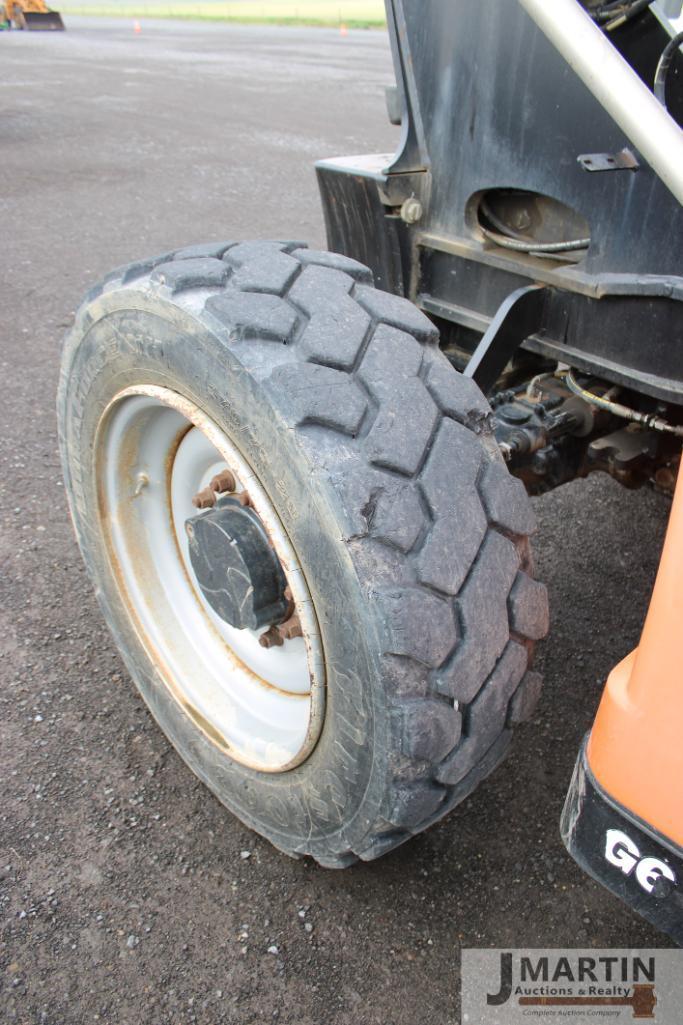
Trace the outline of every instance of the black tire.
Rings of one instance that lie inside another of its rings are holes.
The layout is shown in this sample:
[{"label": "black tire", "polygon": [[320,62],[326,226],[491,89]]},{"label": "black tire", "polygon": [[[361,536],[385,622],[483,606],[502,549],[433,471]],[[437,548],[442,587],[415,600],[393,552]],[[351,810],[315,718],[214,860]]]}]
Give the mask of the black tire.
[{"label": "black tire", "polygon": [[[309,855],[331,868],[376,858],[438,820],[472,791],[503,757],[515,725],[532,714],[541,681],[529,668],[533,644],[547,632],[547,591],[532,578],[528,538],[535,525],[524,486],[508,473],[493,437],[491,409],[473,382],[456,373],[439,350],[433,324],[409,302],[373,288],[369,270],[348,258],[304,248],[301,243],[257,242],[193,247],[120,269],[90,294],[65,345],[59,399],[60,441],[66,484],[79,543],[109,624],[133,678],[165,733],[188,764],[239,818],[291,856]],[[281,774],[260,773],[232,761],[197,728],[171,696],[134,632],[121,601],[99,532],[91,458],[95,428],[113,392],[132,384],[161,382],[187,395],[226,431],[239,434],[239,443],[269,491],[304,567],[320,624],[327,664],[327,712],[319,743],[303,765]]]}]

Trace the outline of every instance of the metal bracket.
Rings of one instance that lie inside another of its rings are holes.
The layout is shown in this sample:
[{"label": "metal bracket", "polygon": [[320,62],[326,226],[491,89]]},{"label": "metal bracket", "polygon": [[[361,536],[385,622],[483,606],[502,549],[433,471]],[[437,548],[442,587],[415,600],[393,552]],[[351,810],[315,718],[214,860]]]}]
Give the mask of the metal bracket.
[{"label": "metal bracket", "polygon": [[546,294],[546,287],[538,285],[532,285],[519,288],[506,297],[499,307],[494,317],[467,364],[463,375],[471,377],[486,395],[491,390],[511,357],[527,337],[538,332],[542,325]]},{"label": "metal bracket", "polygon": [[578,155],[577,160],[584,170],[591,172],[597,172],[621,170],[630,170],[635,171],[639,169],[640,165],[634,154],[628,148],[624,148],[613,155],[605,153],[594,153]]}]

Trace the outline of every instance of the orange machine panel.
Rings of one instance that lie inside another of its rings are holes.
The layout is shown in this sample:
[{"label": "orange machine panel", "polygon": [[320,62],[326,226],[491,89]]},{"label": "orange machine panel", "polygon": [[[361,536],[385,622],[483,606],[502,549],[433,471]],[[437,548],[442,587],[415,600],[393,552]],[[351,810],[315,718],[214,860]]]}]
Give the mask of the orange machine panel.
[{"label": "orange machine panel", "polygon": [[597,781],[614,799],[679,846],[683,846],[683,473],[679,473],[666,539],[651,602],[639,646],[611,671],[588,743],[588,762]]}]

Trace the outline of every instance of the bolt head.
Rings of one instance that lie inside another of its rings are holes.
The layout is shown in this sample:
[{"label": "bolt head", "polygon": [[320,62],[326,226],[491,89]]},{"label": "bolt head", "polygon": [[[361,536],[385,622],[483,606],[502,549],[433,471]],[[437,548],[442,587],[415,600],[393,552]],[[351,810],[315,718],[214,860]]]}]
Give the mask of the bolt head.
[{"label": "bolt head", "polygon": [[298,615],[295,612],[291,617],[281,624],[276,628],[281,638],[285,640],[289,640],[303,636],[303,632]]},{"label": "bolt head", "polygon": [[405,223],[410,224],[415,223],[421,219],[423,212],[422,204],[415,197],[410,197],[409,199],[405,200],[401,207],[400,214],[401,218]]}]

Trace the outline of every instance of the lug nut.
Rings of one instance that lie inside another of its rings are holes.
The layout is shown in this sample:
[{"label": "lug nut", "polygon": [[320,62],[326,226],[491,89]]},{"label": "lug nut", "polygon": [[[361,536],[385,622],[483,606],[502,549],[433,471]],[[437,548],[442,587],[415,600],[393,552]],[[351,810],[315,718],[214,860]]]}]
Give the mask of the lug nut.
[{"label": "lug nut", "polygon": [[240,492],[234,495],[234,496],[239,503],[244,507],[251,507],[252,503],[249,494],[245,491]]},{"label": "lug nut", "polygon": [[295,605],[291,588],[288,584],[284,592],[284,596],[287,603],[287,613],[285,622],[291,618],[294,614],[295,610]]},{"label": "lug nut", "polygon": [[204,509],[213,507],[215,505],[216,499],[215,495],[211,488],[209,487],[203,489],[193,497],[192,502],[195,507],[199,509]]},{"label": "lug nut", "polygon": [[284,642],[278,628],[272,626],[259,637],[259,644],[266,649],[276,646],[282,646]]},{"label": "lug nut", "polygon": [[[294,613],[287,618],[284,622],[276,626],[272,626],[259,637],[259,641],[260,645],[267,649],[275,646],[279,646],[283,645],[284,641],[303,636],[302,629],[298,615]],[[287,596],[288,588],[285,594]]]},{"label": "lug nut", "polygon": [[229,469],[225,469],[211,479],[209,487],[215,492],[221,494],[234,492],[236,488],[236,480],[234,475]]},{"label": "lug nut", "polygon": [[302,627],[298,616],[296,613],[276,628],[282,640],[288,640],[303,636]]}]

